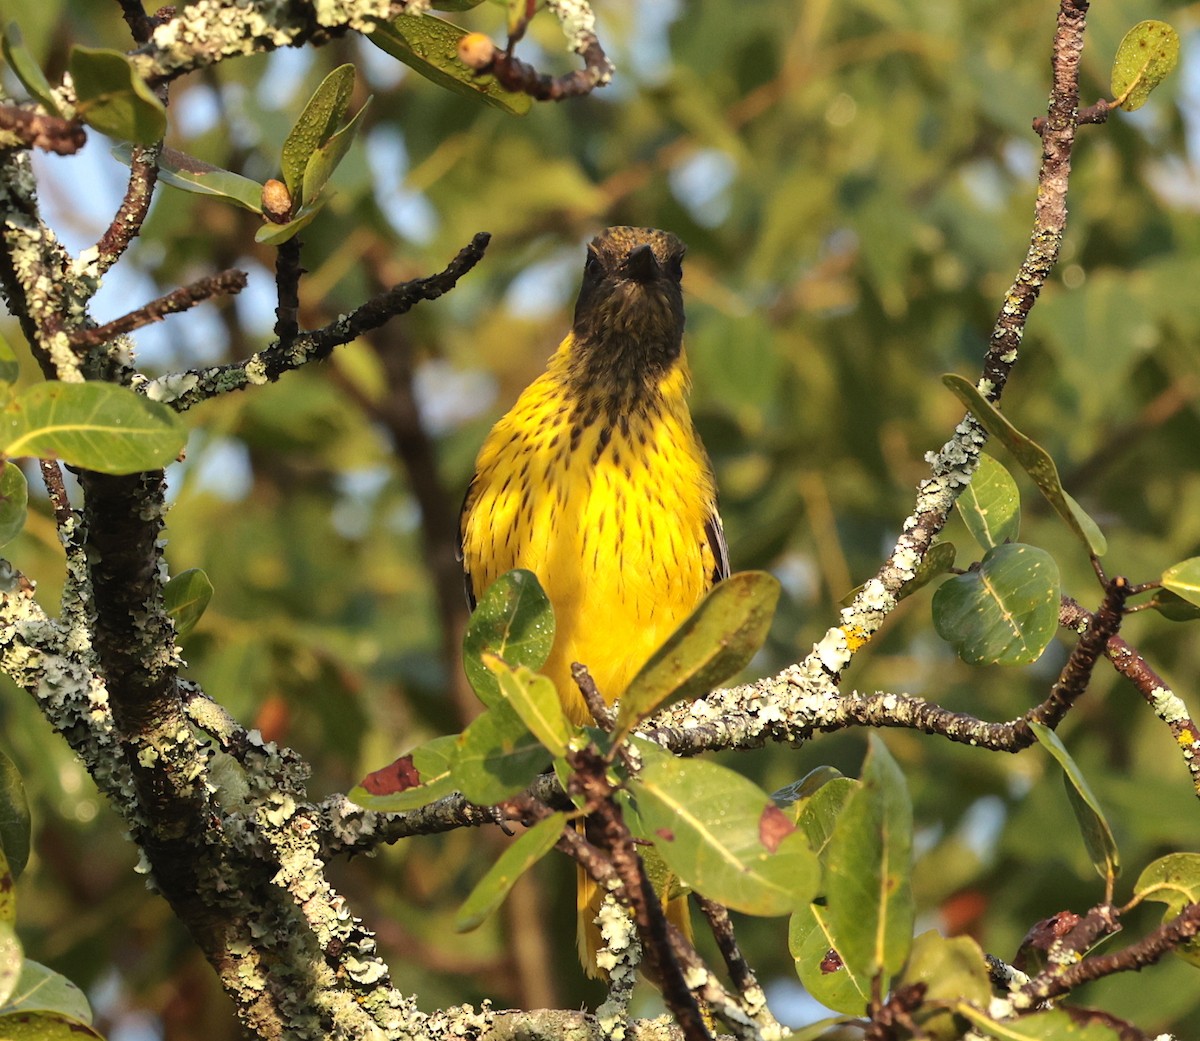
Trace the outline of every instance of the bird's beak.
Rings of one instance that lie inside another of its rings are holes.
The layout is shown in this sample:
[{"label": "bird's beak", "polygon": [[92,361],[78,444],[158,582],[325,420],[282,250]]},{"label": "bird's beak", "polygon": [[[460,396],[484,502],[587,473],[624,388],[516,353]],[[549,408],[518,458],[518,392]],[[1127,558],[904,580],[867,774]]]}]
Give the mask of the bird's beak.
[{"label": "bird's beak", "polygon": [[656,279],[661,275],[661,268],[650,245],[641,245],[632,250],[626,259],[624,267],[626,276],[635,281],[642,283],[647,283]]}]

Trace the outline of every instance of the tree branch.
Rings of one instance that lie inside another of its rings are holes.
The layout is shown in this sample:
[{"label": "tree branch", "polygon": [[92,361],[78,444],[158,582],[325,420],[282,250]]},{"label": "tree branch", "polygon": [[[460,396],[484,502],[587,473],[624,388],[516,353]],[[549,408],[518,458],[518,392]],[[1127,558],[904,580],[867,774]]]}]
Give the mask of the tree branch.
[{"label": "tree branch", "polygon": [[[14,143],[61,155],[70,155],[80,151],[86,142],[86,132],[81,124],[75,121],[9,104],[0,104],[0,141],[7,147]],[[13,138],[12,142],[3,140],[8,134]]]},{"label": "tree branch", "polygon": [[478,233],[440,273],[400,284],[320,329],[299,335],[290,344],[278,341],[241,363],[172,374],[147,382],[142,388],[148,397],[167,403],[182,412],[207,399],[251,386],[273,382],[285,373],[326,357],[336,348],[385,323],[389,318],[405,313],[419,302],[436,299],[452,289],[460,278],[468,272],[481,260],[490,238],[487,233]]},{"label": "tree branch", "polygon": [[246,272],[230,269],[212,276],[208,276],[156,299],[119,318],[100,326],[77,330],[71,337],[73,343],[81,347],[96,347],[116,337],[163,320],[168,315],[185,311],[204,301],[217,296],[238,294],[247,284]]},{"label": "tree branch", "polygon": [[1076,928],[1061,941],[1062,948],[1075,954],[1076,958],[1066,958],[1056,962],[1052,955],[1050,966],[1013,995],[1014,1007],[1029,1008],[1068,993],[1083,984],[1121,971],[1137,971],[1156,962],[1166,954],[1200,935],[1200,903],[1187,904],[1176,917],[1160,926],[1141,940],[1118,951],[1077,960],[1077,955],[1091,946],[1099,936],[1113,932],[1118,926],[1111,922],[1113,909],[1103,905],[1089,913]]},{"label": "tree branch", "polygon": [[[1038,180],[1033,229],[1027,254],[997,316],[977,386],[989,401],[998,402],[1016,361],[1028,316],[1058,257],[1066,223],[1066,198],[1076,126],[1075,113],[1079,99],[1078,74],[1088,4],[1086,0],[1061,0],[1053,49],[1053,78],[1046,126],[1042,134],[1043,154]],[[913,513],[903,522],[903,533],[877,574],[865,584],[850,606],[842,610],[839,624],[830,628],[801,665],[800,672],[812,682],[823,676],[834,683],[859,649],[870,641],[898,602],[901,589],[914,578],[933,540],[942,529],[958,496],[970,481],[987,434],[969,413],[939,452],[929,458],[932,476],[921,484]]]},{"label": "tree branch", "polygon": [[[130,159],[130,175],[122,202],[110,225],[96,245],[98,274],[104,274],[123,256],[133,239],[139,235],[149,211],[158,177],[158,159],[162,146],[161,142],[151,146],[134,146]],[[133,4],[140,10],[140,1]]]}]

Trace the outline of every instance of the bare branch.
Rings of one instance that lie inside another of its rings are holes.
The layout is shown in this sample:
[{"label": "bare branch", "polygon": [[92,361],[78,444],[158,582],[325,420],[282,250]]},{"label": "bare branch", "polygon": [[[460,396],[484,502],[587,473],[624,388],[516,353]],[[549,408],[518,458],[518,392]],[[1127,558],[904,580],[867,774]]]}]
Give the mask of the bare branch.
[{"label": "bare branch", "polygon": [[278,246],[276,258],[276,276],[277,298],[275,333],[280,347],[286,348],[290,346],[299,332],[298,318],[299,314],[299,284],[303,269],[300,262],[301,243],[297,235]]},{"label": "bare branch", "polygon": [[220,295],[237,295],[247,284],[247,273],[234,269],[229,269],[212,276],[208,276],[156,299],[129,313],[104,325],[76,331],[72,338],[73,343],[82,347],[98,346],[114,338],[162,320],[168,315],[185,311],[204,301]]},{"label": "bare branch", "polygon": [[[129,179],[123,200],[109,227],[95,246],[98,254],[97,267],[100,275],[110,269],[125,253],[133,239],[139,235],[149,211],[158,177],[158,158],[162,147],[161,142],[152,146],[135,146],[131,154]],[[134,0],[139,8],[141,4]]]},{"label": "bare branch", "polygon": [[147,396],[167,403],[182,412],[209,398],[250,386],[273,382],[285,373],[326,357],[336,348],[385,323],[389,318],[406,312],[419,302],[436,299],[454,288],[458,280],[481,260],[490,238],[487,233],[478,233],[440,273],[400,284],[320,329],[299,335],[291,344],[276,342],[242,363],[173,374],[148,382],[145,386]]},{"label": "bare branch", "polygon": [[1163,956],[1200,935],[1200,904],[1193,903],[1185,906],[1176,917],[1160,926],[1141,940],[1113,953],[1094,956],[1078,960],[1079,953],[1088,949],[1099,937],[1115,931],[1120,927],[1112,919],[1114,910],[1106,905],[1094,909],[1061,942],[1062,950],[1073,957],[1065,957],[1056,962],[1052,956],[1050,966],[1013,995],[1014,1005],[1029,1009],[1043,1002],[1066,994],[1083,984],[1121,971],[1136,971],[1160,960]]}]

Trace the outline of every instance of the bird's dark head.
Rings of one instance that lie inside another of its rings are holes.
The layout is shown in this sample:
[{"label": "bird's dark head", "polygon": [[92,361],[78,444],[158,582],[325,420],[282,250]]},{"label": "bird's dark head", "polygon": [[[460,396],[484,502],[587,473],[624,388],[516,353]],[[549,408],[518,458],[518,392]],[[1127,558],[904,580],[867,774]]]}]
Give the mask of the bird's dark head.
[{"label": "bird's dark head", "polygon": [[661,230],[620,226],[605,230],[589,243],[587,259],[573,322],[574,339],[593,377],[610,373],[621,378],[657,376],[674,362],[680,355],[684,322],[681,280],[685,246],[676,236]]}]

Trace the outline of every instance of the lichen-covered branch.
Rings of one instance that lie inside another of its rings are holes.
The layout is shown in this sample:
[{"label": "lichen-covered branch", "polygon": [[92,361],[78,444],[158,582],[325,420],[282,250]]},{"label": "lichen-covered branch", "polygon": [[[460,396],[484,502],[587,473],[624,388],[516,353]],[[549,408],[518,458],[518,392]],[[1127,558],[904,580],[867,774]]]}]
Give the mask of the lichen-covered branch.
[{"label": "lichen-covered branch", "polygon": [[28,154],[21,151],[0,152],[0,291],[10,312],[17,318],[45,377],[73,381],[83,380],[82,358],[63,326],[62,315],[82,315],[99,285],[98,275],[75,266],[48,225],[42,221],[37,204],[34,179]]},{"label": "lichen-covered branch", "polygon": [[283,47],[297,47],[307,43],[320,44],[350,29],[369,34],[380,21],[391,19],[402,13],[419,13],[429,5],[415,0],[334,0],[330,2],[286,2],[282,0],[265,0],[235,5],[219,0],[202,0],[177,9],[174,16],[155,25],[147,43],[132,53],[135,68],[151,84],[167,81],[227,59],[268,52]]},{"label": "lichen-covered branch", "polygon": [[[1046,123],[1042,131],[1043,155],[1038,180],[1033,231],[1025,258],[997,316],[977,386],[989,401],[997,402],[1015,364],[1028,316],[1058,256],[1066,224],[1066,201],[1079,95],[1079,69],[1088,0],[1061,0],[1053,49],[1053,78]],[[802,673],[815,682],[823,675],[835,681],[858,650],[874,636],[898,602],[901,589],[913,579],[936,535],[941,531],[958,496],[970,480],[987,436],[973,416],[967,415],[941,450],[928,457],[932,475],[921,484],[913,511],[903,524],[903,531],[888,558],[801,664]]]},{"label": "lichen-covered branch", "polygon": [[[1114,634],[1106,641],[1105,654],[1118,672],[1131,682],[1155,713],[1169,728],[1191,777],[1196,794],[1200,797],[1200,728],[1193,719],[1185,703],[1143,657],[1120,636]],[[1090,614],[1071,598],[1064,598],[1060,618],[1062,624],[1070,629],[1089,625]]]}]

